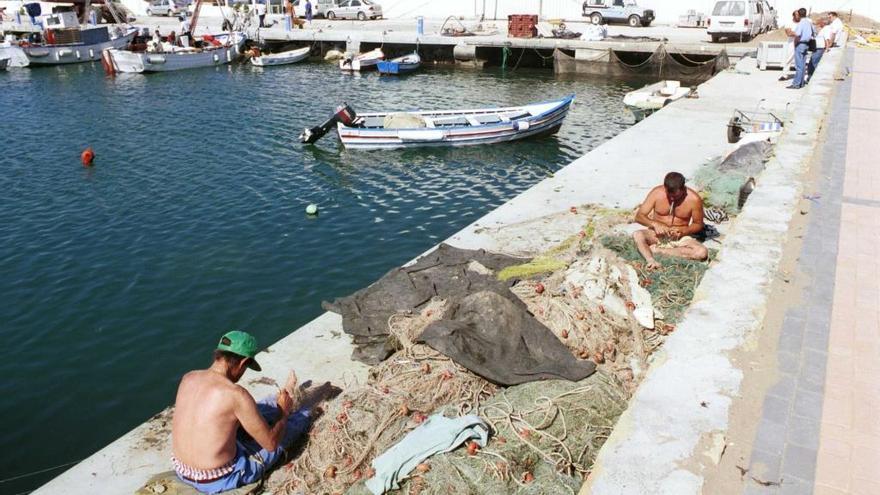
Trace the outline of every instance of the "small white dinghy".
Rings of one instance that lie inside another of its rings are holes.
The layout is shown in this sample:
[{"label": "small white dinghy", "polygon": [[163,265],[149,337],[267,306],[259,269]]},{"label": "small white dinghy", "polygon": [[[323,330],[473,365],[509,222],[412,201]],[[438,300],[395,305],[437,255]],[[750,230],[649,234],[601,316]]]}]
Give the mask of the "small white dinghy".
[{"label": "small white dinghy", "polygon": [[556,133],[561,126],[574,99],[574,94],[558,100],[512,107],[456,110],[369,113],[359,115],[350,106],[343,104],[322,124],[304,130],[300,137],[302,143],[313,143],[335,127],[342,143],[347,149],[388,149],[439,146],[462,146],[499,143]]},{"label": "small white dinghy", "polygon": [[679,81],[665,80],[628,93],[624,97],[623,102],[635,117],[637,122],[641,120],[672,102],[684,97],[691,93],[693,89],[689,87],[682,87]]},{"label": "small white dinghy", "polygon": [[383,52],[380,48],[377,48],[368,52],[361,53],[353,57],[346,57],[339,61],[339,66],[342,71],[347,72],[357,72],[372,69],[374,69],[379,62],[384,59],[385,56]]},{"label": "small white dinghy", "polygon": [[263,54],[259,56],[253,57],[250,60],[253,65],[262,67],[269,66],[283,65],[296,63],[305,60],[309,55],[312,47],[306,47],[298,49],[271,54]]}]

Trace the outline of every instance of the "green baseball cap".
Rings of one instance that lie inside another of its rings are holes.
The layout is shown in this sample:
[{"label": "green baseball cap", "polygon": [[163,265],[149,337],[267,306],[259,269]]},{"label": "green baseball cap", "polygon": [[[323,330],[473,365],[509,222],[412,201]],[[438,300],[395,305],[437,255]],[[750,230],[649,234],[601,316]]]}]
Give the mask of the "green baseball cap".
[{"label": "green baseball cap", "polygon": [[230,352],[250,359],[248,367],[256,371],[261,371],[261,366],[253,359],[258,351],[258,347],[255,337],[245,331],[233,330],[223,335],[218,343],[217,350]]}]

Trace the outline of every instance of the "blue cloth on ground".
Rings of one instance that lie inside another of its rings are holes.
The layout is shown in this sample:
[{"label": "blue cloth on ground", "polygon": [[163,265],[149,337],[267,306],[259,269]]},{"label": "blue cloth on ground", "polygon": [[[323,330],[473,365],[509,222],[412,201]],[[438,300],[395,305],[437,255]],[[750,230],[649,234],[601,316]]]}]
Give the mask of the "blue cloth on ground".
[{"label": "blue cloth on ground", "polygon": [[450,452],[468,440],[473,440],[481,447],[485,447],[488,440],[489,427],[479,416],[472,415],[456,418],[447,418],[439,414],[432,416],[423,424],[411,432],[402,440],[373,461],[372,465],[376,473],[372,478],[366,481],[366,486],[374,495],[380,495],[389,490],[399,488],[399,481],[404,478],[419,464],[434,454]]},{"label": "blue cloth on ground", "polygon": [[[259,481],[267,471],[283,458],[286,449],[309,428],[311,420],[309,410],[301,409],[288,416],[286,430],[279,447],[272,451],[265,450],[241,428],[239,428],[236,441],[237,448],[233,471],[220,479],[205,483],[199,483],[178,477],[181,481],[202,493],[213,494],[231,490]],[[258,401],[257,408],[264,419],[271,424],[281,415],[274,396]]]}]

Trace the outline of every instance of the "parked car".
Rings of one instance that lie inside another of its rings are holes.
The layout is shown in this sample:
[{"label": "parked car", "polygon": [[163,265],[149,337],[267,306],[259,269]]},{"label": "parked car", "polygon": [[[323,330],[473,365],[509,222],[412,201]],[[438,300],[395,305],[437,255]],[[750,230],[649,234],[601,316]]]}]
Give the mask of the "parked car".
[{"label": "parked car", "polygon": [[747,41],[753,37],[776,28],[776,12],[766,0],[720,0],[716,2],[708,22],[707,32],[711,37],[713,42],[717,42],[723,38],[736,38],[742,41]]},{"label": "parked car", "polygon": [[582,16],[589,17],[592,24],[597,25],[604,23],[619,22],[626,23],[632,27],[644,26],[648,27],[655,18],[654,10],[648,9],[644,9],[638,6],[636,0],[587,0],[583,2],[582,11]]},{"label": "parked car", "polygon": [[186,12],[188,3],[180,1],[168,0],[153,0],[147,8],[145,13],[149,16],[176,16]]},{"label": "parked car", "polygon": [[328,8],[325,15],[329,19],[344,18],[364,20],[368,19],[377,19],[382,17],[382,7],[371,0],[342,0],[338,2],[337,6]]},{"label": "parked car", "polygon": [[[339,0],[312,0],[313,18],[326,17],[327,11],[337,8],[339,4]],[[305,6],[306,0],[294,0],[293,4],[296,15],[301,18],[305,18]]]}]

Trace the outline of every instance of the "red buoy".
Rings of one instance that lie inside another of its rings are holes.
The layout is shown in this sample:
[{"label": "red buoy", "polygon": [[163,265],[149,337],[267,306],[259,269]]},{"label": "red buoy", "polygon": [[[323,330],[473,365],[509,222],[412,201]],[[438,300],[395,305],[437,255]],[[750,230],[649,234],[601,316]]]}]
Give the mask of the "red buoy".
[{"label": "red buoy", "polygon": [[81,153],[81,160],[83,167],[88,167],[92,166],[95,155],[91,147],[89,147]]}]

